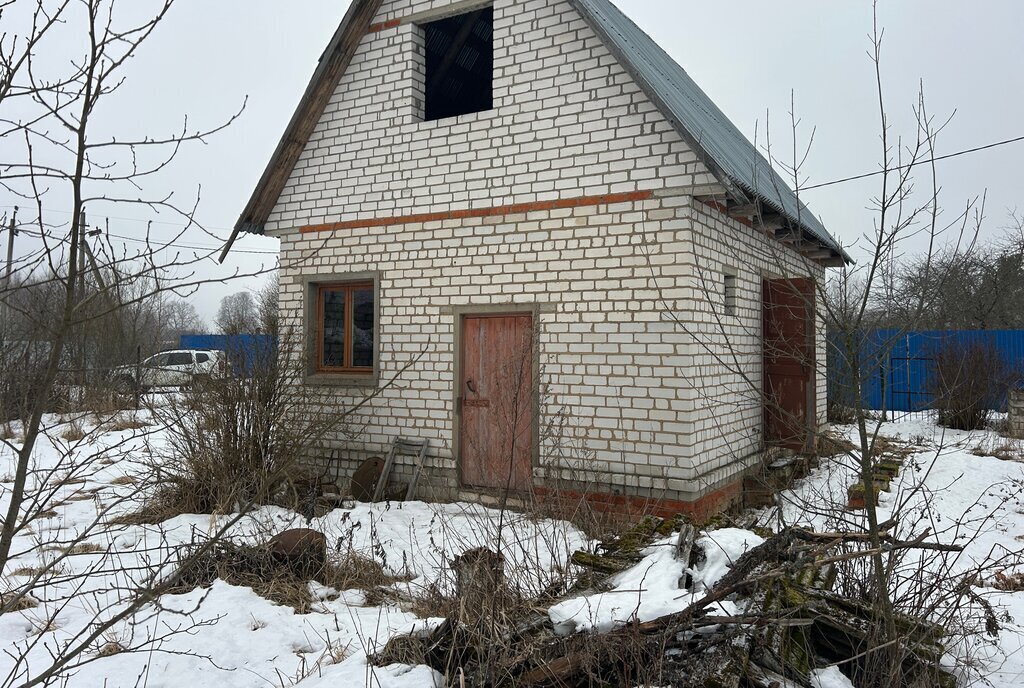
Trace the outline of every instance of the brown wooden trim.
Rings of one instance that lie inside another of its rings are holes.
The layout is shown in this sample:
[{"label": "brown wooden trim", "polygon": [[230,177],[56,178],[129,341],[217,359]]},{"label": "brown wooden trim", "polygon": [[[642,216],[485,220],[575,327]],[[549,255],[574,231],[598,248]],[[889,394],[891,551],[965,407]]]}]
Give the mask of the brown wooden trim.
[{"label": "brown wooden trim", "polygon": [[[354,300],[353,293],[358,290],[374,290],[374,298],[377,299],[373,282],[358,281],[353,282],[316,284],[317,308],[315,314],[314,330],[316,338],[316,359],[314,369],[317,373],[361,375],[372,375],[375,367],[356,367],[351,365],[354,354],[352,348],[352,338],[354,326]],[[345,305],[343,317],[345,325],[343,347],[343,361],[345,365],[338,367],[324,365],[324,351],[325,293],[333,291],[343,291],[345,295]],[[374,325],[376,341],[378,324],[375,319]]]},{"label": "brown wooden trim", "polygon": [[474,209],[445,211],[398,216],[391,216],[361,219],[301,227],[301,233],[331,232],[359,228],[373,228],[461,219],[494,217],[571,208],[588,207],[649,200],[655,196],[651,190],[632,192],[523,203]]}]

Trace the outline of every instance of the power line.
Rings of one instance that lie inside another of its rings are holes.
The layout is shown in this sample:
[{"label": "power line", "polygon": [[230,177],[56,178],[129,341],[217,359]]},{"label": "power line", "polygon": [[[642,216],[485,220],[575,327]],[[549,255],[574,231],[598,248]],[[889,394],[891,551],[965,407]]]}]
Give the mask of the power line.
[{"label": "power line", "polygon": [[868,178],[880,175],[889,172],[906,169],[923,164],[945,160],[1013,143],[1024,141],[1024,136],[1017,137],[980,146],[922,160],[912,163],[898,166],[884,170],[879,170],[812,185],[801,187],[801,191],[806,191]]},{"label": "power line", "polygon": [[[183,223],[179,222],[156,220],[144,220],[137,218],[110,216],[103,215],[104,219],[108,219],[145,224],[154,224],[181,227]],[[234,231],[230,227],[211,226],[201,225],[194,223],[198,226],[213,230],[220,230],[228,232]],[[45,212],[50,212],[67,215],[73,215],[71,211],[47,208]],[[15,208],[13,205],[0,204],[1,208]]]},{"label": "power line", "polygon": [[[162,245],[158,242],[151,242],[144,240],[110,233],[105,235],[109,237],[131,242],[149,245],[157,244],[161,247],[157,250],[174,249],[208,250],[212,252],[220,251],[223,247],[221,246],[205,246],[184,244],[170,243]],[[272,255],[278,255],[279,251],[240,250],[234,251],[233,249],[232,253],[247,254]]]},{"label": "power line", "polygon": [[[103,232],[106,236],[134,243],[159,246],[160,250],[174,248],[197,250],[208,250],[212,252],[221,250],[223,246],[169,243],[165,244],[159,241],[153,242],[126,236]],[[112,219],[143,224],[162,224],[180,227],[181,223],[142,220],[136,218],[110,217],[104,219]],[[279,251],[244,250],[232,250],[232,253],[264,255],[278,255]],[[18,232],[39,238],[39,234],[33,234],[23,229],[19,229]],[[64,214],[71,214],[66,211],[55,210],[47,212],[56,212]],[[14,206],[0,204],[0,207],[9,208],[14,208]]]}]

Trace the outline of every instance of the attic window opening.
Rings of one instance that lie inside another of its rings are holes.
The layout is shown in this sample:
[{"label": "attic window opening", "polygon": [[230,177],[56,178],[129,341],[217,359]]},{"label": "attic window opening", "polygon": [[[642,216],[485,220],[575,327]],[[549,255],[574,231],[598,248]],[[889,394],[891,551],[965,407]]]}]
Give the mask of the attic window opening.
[{"label": "attic window opening", "polygon": [[487,6],[462,14],[423,24],[426,55],[424,93],[424,121],[433,121],[493,109],[493,7]]}]

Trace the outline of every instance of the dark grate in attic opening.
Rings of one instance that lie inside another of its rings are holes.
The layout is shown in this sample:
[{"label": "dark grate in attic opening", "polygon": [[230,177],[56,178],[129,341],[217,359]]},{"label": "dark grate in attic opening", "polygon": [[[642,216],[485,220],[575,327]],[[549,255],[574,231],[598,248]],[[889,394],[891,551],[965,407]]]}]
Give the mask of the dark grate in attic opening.
[{"label": "dark grate in attic opening", "polygon": [[425,122],[493,109],[493,7],[488,6],[463,14],[424,24],[426,55],[425,96]]}]

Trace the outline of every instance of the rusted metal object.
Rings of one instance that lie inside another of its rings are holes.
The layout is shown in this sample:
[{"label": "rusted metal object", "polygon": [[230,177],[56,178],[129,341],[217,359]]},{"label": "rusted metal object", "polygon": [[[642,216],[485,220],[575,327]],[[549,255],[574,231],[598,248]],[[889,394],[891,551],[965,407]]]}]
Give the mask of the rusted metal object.
[{"label": "rusted metal object", "polygon": [[316,576],[323,572],[326,564],[326,538],[324,534],[318,531],[310,529],[293,529],[281,533],[273,537],[268,544],[272,557],[280,563],[289,567],[297,574],[303,576]]}]

